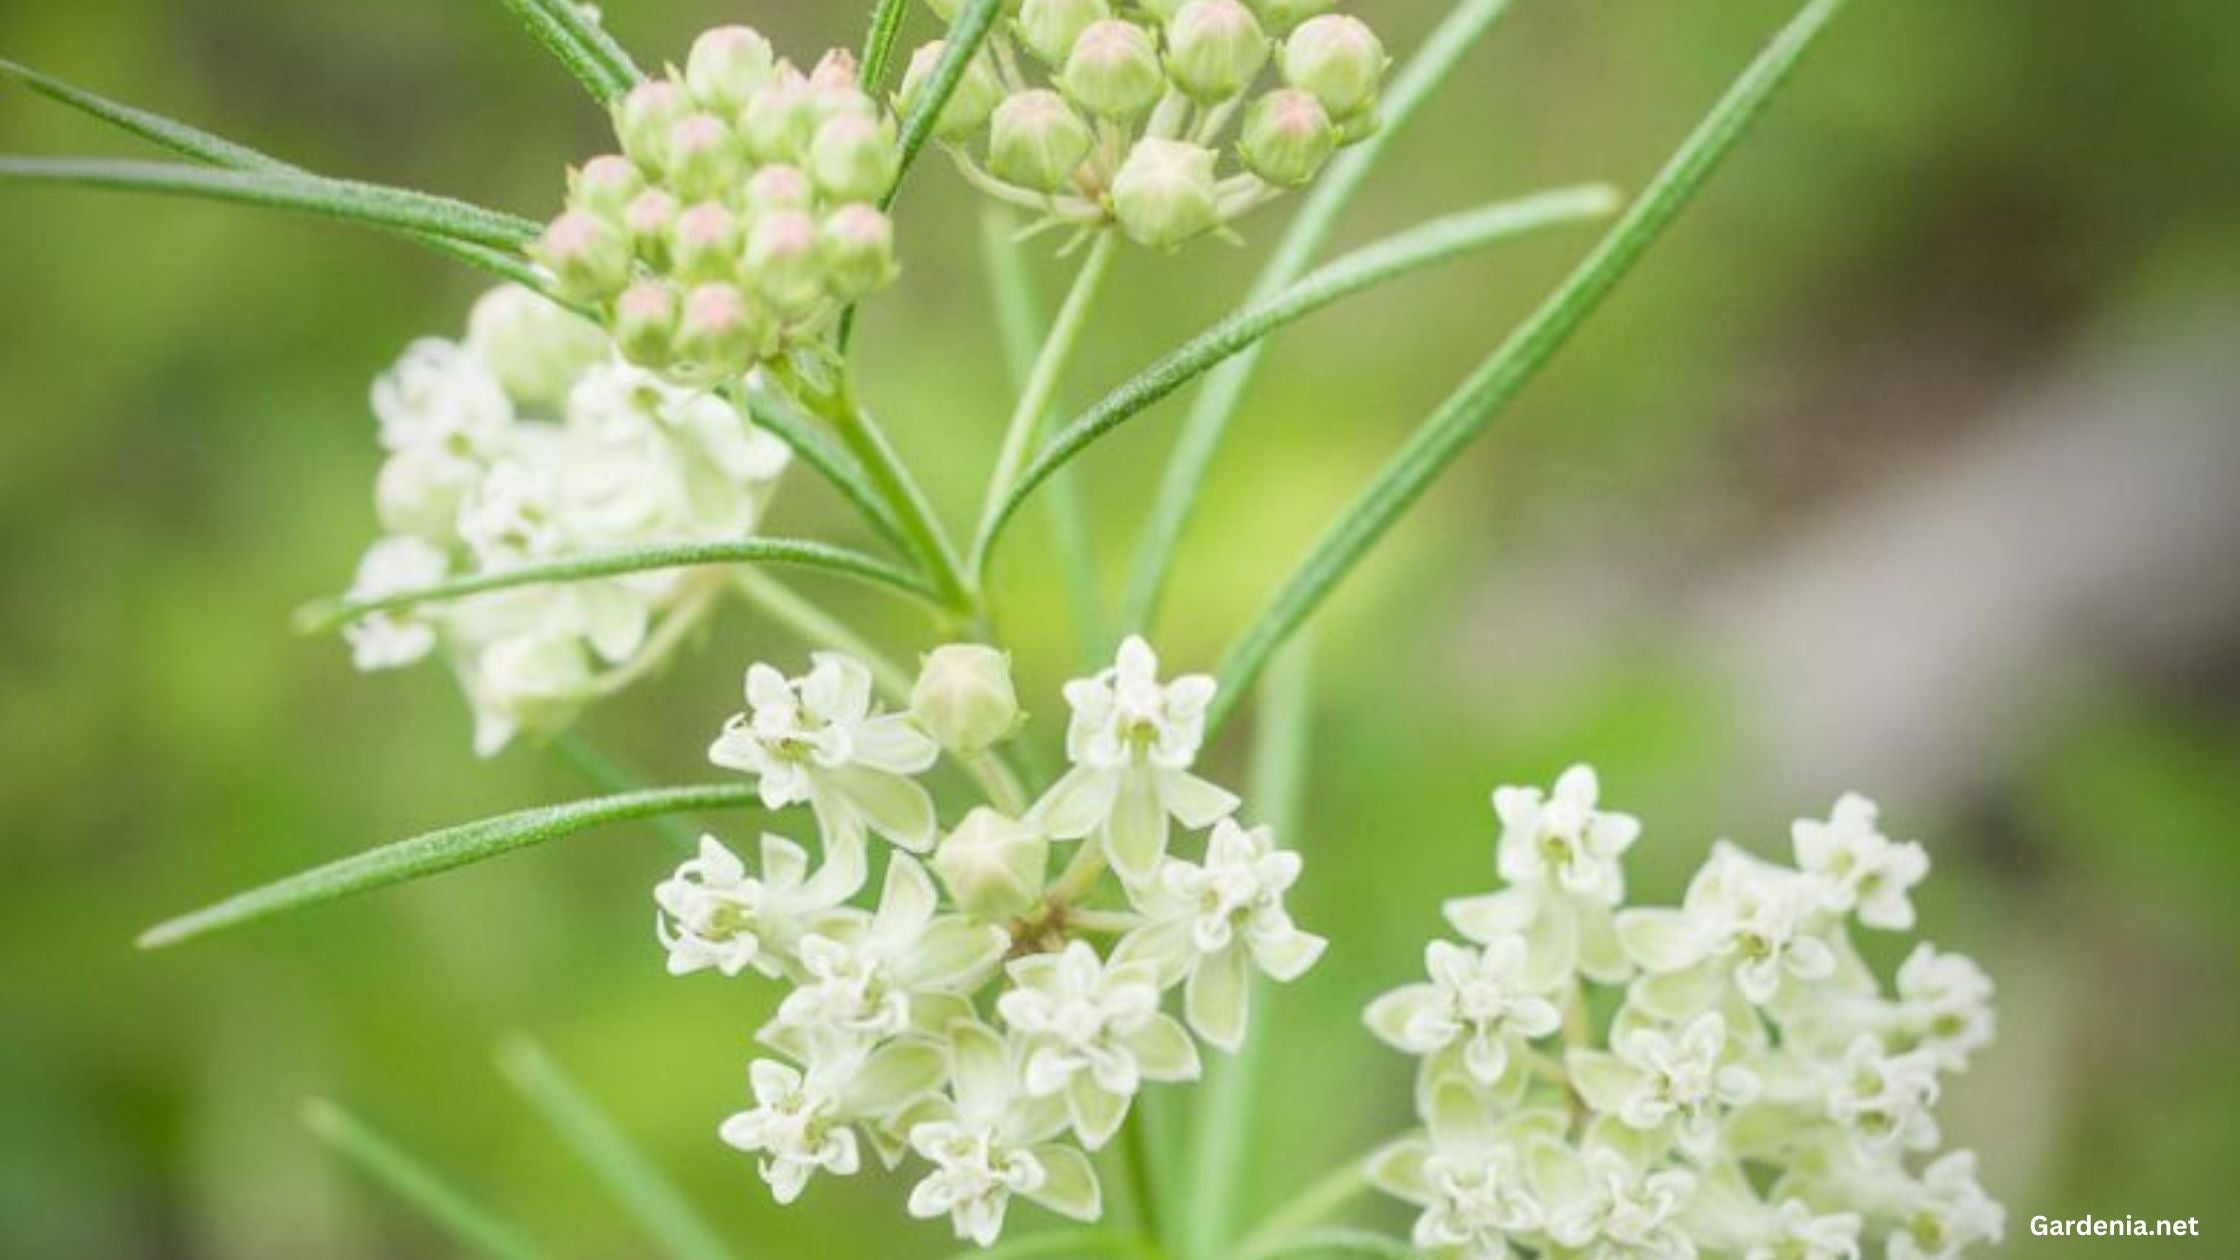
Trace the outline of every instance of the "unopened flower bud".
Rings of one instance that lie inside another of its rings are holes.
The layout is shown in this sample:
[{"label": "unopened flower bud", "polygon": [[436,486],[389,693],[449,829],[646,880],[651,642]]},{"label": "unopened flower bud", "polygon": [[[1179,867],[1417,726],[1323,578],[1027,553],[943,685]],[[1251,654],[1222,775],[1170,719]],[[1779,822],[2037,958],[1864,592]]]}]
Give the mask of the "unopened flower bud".
[{"label": "unopened flower bud", "polygon": [[1160,98],[1168,85],[1149,31],[1121,19],[1094,22],[1080,33],[1058,79],[1067,95],[1097,117],[1129,122],[1150,109]]},{"label": "unopened flower bud", "polygon": [[966,913],[982,920],[998,919],[1026,912],[1041,899],[1047,866],[1048,840],[1036,831],[985,806],[971,810],[938,848],[931,863],[951,898]]},{"label": "unopened flower bud", "polygon": [[522,403],[551,404],[562,400],[578,376],[610,355],[607,339],[598,326],[533,291],[520,285],[503,285],[486,293],[476,301],[469,315],[466,344],[487,367],[510,397]]},{"label": "unopened flower bud", "polygon": [[798,168],[781,163],[760,167],[746,181],[742,191],[742,201],[745,209],[751,213],[761,213],[782,209],[806,209],[815,202],[815,189],[808,177]]},{"label": "unopened flower bud", "polygon": [[621,224],[631,248],[641,260],[658,269],[667,268],[671,231],[680,209],[675,197],[662,189],[654,188],[641,193],[624,208]]},{"label": "unopened flower bud", "polygon": [[809,83],[813,89],[824,92],[860,92],[861,82],[858,63],[854,54],[846,49],[834,48],[827,51],[820,59],[809,75]]},{"label": "unopened flower bud", "polygon": [[1089,126],[1057,92],[1036,88],[1008,98],[995,110],[989,148],[989,167],[1000,178],[1023,187],[1049,192],[1062,188],[1093,149],[1095,139]]},{"label": "unopened flower bud", "polygon": [[689,281],[728,280],[736,273],[743,232],[736,217],[720,203],[704,202],[690,207],[676,218],[671,234],[671,268]]},{"label": "unopened flower bud", "polygon": [[840,207],[826,218],[819,230],[819,246],[829,288],[844,301],[853,301],[884,287],[895,275],[893,228],[890,218],[868,203],[854,203]]},{"label": "unopened flower bud", "polygon": [[629,281],[632,259],[630,245],[620,229],[585,211],[572,210],[564,212],[553,221],[531,249],[534,258],[553,272],[563,292],[577,300],[599,301],[619,290]]},{"label": "unopened flower bud", "polygon": [[1266,28],[1280,32],[1289,31],[1308,19],[1327,12],[1335,7],[1335,0],[1252,0]]},{"label": "unopened flower bud", "polygon": [[1025,0],[1018,17],[1018,30],[1021,41],[1038,57],[1052,65],[1063,65],[1081,34],[1090,24],[1110,18],[1112,14],[1107,0]]},{"label": "unopened flower bud", "polygon": [[807,171],[818,188],[834,201],[871,200],[884,194],[893,182],[899,166],[899,152],[892,129],[884,121],[863,114],[844,114],[828,120],[818,129],[810,149]]},{"label": "unopened flower bud", "polygon": [[668,142],[668,184],[683,197],[704,198],[718,195],[736,183],[743,170],[744,158],[738,138],[728,125],[710,113],[694,113],[672,125]]},{"label": "unopened flower bud", "polygon": [[1245,115],[1238,146],[1240,158],[1248,170],[1271,183],[1289,186],[1306,184],[1323,167],[1337,146],[1338,134],[1321,102],[1312,94],[1299,89],[1277,89],[1255,100]]},{"label": "unopened flower bud", "polygon": [[[979,131],[1004,95],[1004,88],[987,58],[982,54],[968,62],[949,99],[945,102],[935,124],[936,137],[955,141]],[[946,41],[935,41],[919,48],[913,55],[897,95],[902,109],[911,110],[930,84],[936,68],[946,50]]]},{"label": "unopened flower bud", "polygon": [[1217,156],[1212,150],[1188,142],[1146,137],[1136,143],[1114,178],[1111,190],[1112,209],[1121,227],[1136,241],[1157,248],[1171,248],[1214,227],[1218,220],[1215,168]]},{"label": "unopened flower bud", "polygon": [[810,87],[798,72],[783,67],[777,77],[750,100],[741,117],[740,132],[752,157],[761,162],[801,163],[818,122],[816,103]]},{"label": "unopened flower bud", "polygon": [[752,96],[773,78],[777,58],[768,40],[752,28],[740,25],[713,28],[701,34],[690,49],[685,72],[686,82],[702,106],[735,117]]},{"label": "unopened flower bud", "polygon": [[1381,43],[1368,26],[1350,15],[1326,14],[1308,20],[1291,33],[1283,48],[1282,71],[1287,83],[1315,94],[1333,119],[1346,119],[1373,104],[1388,61]]},{"label": "unopened flower bud", "polygon": [[635,164],[621,155],[602,155],[591,159],[570,174],[570,201],[573,206],[612,220],[619,218],[624,207],[645,188],[644,179]]},{"label": "unopened flower bud", "polygon": [[925,656],[911,696],[911,712],[916,721],[946,749],[967,756],[979,753],[1010,735],[1019,723],[1020,712],[1006,652],[980,644],[961,643],[939,646]]},{"label": "unopened flower bud", "polygon": [[711,378],[739,375],[752,366],[760,356],[772,328],[767,317],[746,294],[728,283],[710,283],[693,287],[683,300],[676,339],[676,352],[702,375]]},{"label": "unopened flower bud", "polygon": [[825,295],[816,221],[804,211],[779,211],[758,217],[749,231],[745,259],[745,275],[757,292],[783,315],[798,315],[813,309]]},{"label": "unopened flower bud", "polygon": [[615,128],[624,152],[641,167],[658,175],[667,170],[667,147],[671,128],[695,109],[690,95],[681,85],[665,78],[641,83],[624,96],[614,111]]},{"label": "unopened flower bud", "polygon": [[1269,42],[1252,12],[1239,0],[1189,0],[1166,25],[1168,71],[1178,87],[1202,103],[1215,103],[1233,98],[1256,78],[1270,56]]},{"label": "unopened flower bud", "polygon": [[613,321],[615,341],[625,358],[638,365],[655,368],[667,365],[674,356],[679,312],[679,301],[675,290],[665,283],[648,280],[631,285],[616,299]]}]

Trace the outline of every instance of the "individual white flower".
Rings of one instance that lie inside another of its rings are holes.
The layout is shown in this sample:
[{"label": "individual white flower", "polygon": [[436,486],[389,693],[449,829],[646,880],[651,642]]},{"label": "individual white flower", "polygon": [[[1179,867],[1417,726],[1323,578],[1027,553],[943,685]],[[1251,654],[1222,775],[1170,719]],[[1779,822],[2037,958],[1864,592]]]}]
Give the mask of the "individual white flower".
[{"label": "individual white flower", "polygon": [[1698,1016],[1675,1035],[1653,1026],[1628,1027],[1613,1038],[1615,1053],[1581,1046],[1567,1052],[1567,1064],[1575,1087],[1596,1111],[1613,1115],[1633,1130],[1657,1131],[1673,1124],[1681,1149],[1694,1159],[1709,1157],[1718,1139],[1716,1121],[1721,1110],[1752,1102],[1762,1090],[1758,1077],[1735,1061],[1724,1016],[1713,1010]]},{"label": "individual white flower", "polygon": [[463,461],[491,452],[513,419],[513,405],[501,384],[476,354],[460,344],[436,338],[414,340],[396,364],[375,382],[370,395],[383,446],[392,451],[427,450]]},{"label": "individual white flower", "polygon": [[1216,682],[1208,675],[1187,675],[1161,684],[1155,653],[1143,639],[1132,636],[1122,643],[1113,666],[1093,676],[1067,682],[1063,692],[1073,712],[1066,741],[1071,767],[1033,808],[1028,819],[1055,839],[1068,840],[1094,835],[1114,868],[1132,885],[1152,877],[1167,849],[1170,818],[1193,830],[1206,827],[1236,810],[1237,797],[1189,772],[1202,741],[1206,710],[1215,695]]},{"label": "individual white flower", "polygon": [[765,975],[781,975],[781,960],[814,925],[815,918],[855,893],[864,881],[860,866],[848,871],[837,859],[812,880],[807,853],[789,840],[767,833],[761,840],[761,875],[749,875],[743,862],[712,835],[702,836],[697,854],[656,887],[656,935],[667,952],[669,974],[683,975],[712,967],[731,977],[751,967]]},{"label": "individual white flower", "polygon": [[1818,1215],[1803,1201],[1789,1198],[1780,1204],[1767,1221],[1765,1235],[1746,1250],[1741,1260],[1860,1260],[1863,1219],[1857,1212],[1840,1212]]},{"label": "individual white flower", "polygon": [[1640,822],[1632,815],[1598,809],[1599,785],[1595,770],[1582,763],[1565,770],[1548,794],[1531,787],[1501,787],[1492,794],[1493,806],[1503,825],[1496,852],[1499,873],[1512,884],[1546,883],[1606,906],[1613,906],[1624,899],[1622,857],[1640,835]]},{"label": "individual white flower", "polygon": [[[343,631],[358,669],[369,671],[405,666],[423,658],[436,646],[436,626],[420,609],[408,607],[371,613],[348,624]],[[394,536],[378,541],[364,554],[347,597],[354,599],[377,598],[434,585],[445,576],[450,563],[444,552],[413,536]]]},{"label": "individual white flower", "polygon": [[1023,1086],[1035,1097],[1063,1096],[1076,1134],[1089,1149],[1099,1149],[1116,1133],[1144,1079],[1167,1081],[1195,1079],[1201,1071],[1196,1047],[1180,1024],[1160,1011],[1156,968],[1148,962],[1104,964],[1089,944],[1075,940],[1060,953],[1032,955],[1012,961],[1007,969],[1014,986],[997,999],[997,1010],[1025,1048]]},{"label": "individual white flower", "polygon": [[1533,1171],[1548,1213],[1544,1230],[1568,1255],[1576,1254],[1584,1260],[1694,1260],[1697,1245],[1675,1220],[1697,1185],[1696,1174],[1681,1168],[1650,1168],[1611,1146],[1590,1139],[1583,1153],[1552,1144],[1537,1148]]},{"label": "individual white flower", "polygon": [[1424,956],[1428,981],[1406,985],[1377,998],[1366,1010],[1367,1025],[1382,1039],[1409,1054],[1431,1057],[1458,1050],[1461,1066],[1477,1084],[1490,1088],[1505,1078],[1514,1052],[1521,1043],[1553,1034],[1562,1026],[1562,1014],[1548,996],[1526,984],[1527,945],[1521,935],[1502,934],[1475,951],[1442,940],[1429,943]]},{"label": "individual white flower", "polygon": [[573,636],[528,634],[502,638],[481,647],[463,671],[466,690],[475,713],[474,747],[478,755],[492,756],[520,733],[544,734],[563,726],[591,696],[594,684],[591,662],[581,641]]},{"label": "individual white flower", "polygon": [[804,978],[779,1006],[773,1025],[816,1043],[858,1045],[895,1036],[911,1027],[913,997],[968,992],[987,977],[1010,943],[1001,927],[973,923],[960,916],[937,916],[938,897],[932,880],[915,860],[899,853],[890,863],[877,913],[840,911],[799,940],[798,955]]},{"label": "individual white flower", "polygon": [[1896,978],[1898,1026],[1949,1071],[1965,1070],[1973,1053],[1991,1043],[1996,1033],[1996,1018],[1991,1004],[1995,988],[1987,972],[1965,955],[1941,952],[1924,942],[1918,945],[1900,966]]},{"label": "individual white flower", "polygon": [[555,443],[548,437],[519,439],[516,451],[494,463],[469,492],[459,511],[458,532],[483,569],[513,568],[560,553],[564,539]]},{"label": "individual white flower", "polygon": [[1424,1250],[1451,1248],[1470,1260],[1501,1260],[1511,1255],[1510,1238],[1541,1229],[1546,1218],[1542,1202],[1526,1171],[1525,1145],[1544,1138],[1545,1119],[1539,1113],[1516,1113],[1501,1121],[1493,1116],[1490,1103],[1460,1083],[1451,1080],[1438,1087],[1427,1111],[1427,1134],[1394,1141],[1371,1156],[1366,1172],[1372,1184],[1422,1209],[1410,1233],[1414,1246]]},{"label": "individual white flower", "polygon": [[1935,1057],[1921,1050],[1892,1055],[1874,1035],[1862,1035],[1851,1043],[1840,1063],[1832,1066],[1826,1098],[1827,1114],[1853,1134],[1863,1155],[1869,1159],[1895,1151],[1920,1151],[1935,1148],[1940,1134],[1932,1109],[1940,1093]]},{"label": "individual white flower", "polygon": [[923,1219],[949,1215],[958,1237],[986,1247],[999,1238],[1012,1196],[1022,1196],[1075,1220],[1092,1221],[1101,1215],[1101,1191],[1088,1159],[1076,1148],[1050,1141],[1065,1125],[1064,1109],[1031,1100],[1022,1087],[1020,1066],[1002,1038],[983,1025],[963,1021],[950,1029],[953,1048],[952,1097],[933,1099],[906,1128],[909,1147],[934,1166],[913,1189],[907,1204],[910,1215]]},{"label": "individual white flower", "polygon": [[1114,956],[1121,961],[1149,960],[1157,966],[1163,987],[1186,976],[1185,1009],[1191,1028],[1212,1045],[1232,1052],[1242,1043],[1249,1015],[1250,979],[1253,966],[1282,983],[1296,978],[1317,962],[1328,942],[1297,927],[1283,905],[1284,894],[1298,878],[1302,861],[1295,852],[1276,849],[1270,827],[1245,828],[1225,817],[1213,826],[1203,865],[1169,857],[1159,867],[1155,877],[1133,893],[1148,922],[1122,940]]},{"label": "individual white flower", "polygon": [[840,1115],[838,1094],[828,1083],[780,1062],[759,1059],[750,1066],[750,1082],[756,1106],[728,1117],[719,1128],[720,1140],[739,1150],[761,1156],[759,1170],[779,1204],[793,1203],[814,1173],[823,1171],[842,1176],[852,1175],[861,1167],[857,1135]]},{"label": "individual white flower", "polygon": [[767,664],[751,665],[744,680],[748,710],[731,718],[708,752],[714,764],[758,775],[761,797],[769,809],[810,802],[828,828],[828,844],[865,826],[913,852],[925,852],[934,844],[936,823],[932,800],[923,787],[908,778],[933,766],[939,747],[903,714],[874,714],[870,669],[838,652],[814,653],[810,673],[791,681]]},{"label": "individual white flower", "polygon": [[1722,841],[1690,884],[1680,909],[1642,908],[1625,910],[1617,916],[1618,933],[1627,952],[1652,978],[1640,988],[1641,999],[1668,1017],[1716,996],[1704,982],[1727,976],[1747,1001],[1761,1006],[1773,1000],[1787,981],[1815,982],[1836,974],[1836,952],[1811,929],[1817,891],[1806,878],[1752,856]]},{"label": "individual white flower", "polygon": [[1973,1151],[1963,1150],[1947,1153],[1930,1164],[1907,1201],[1898,1227],[1891,1232],[1885,1244],[1888,1260],[1954,1260],[1979,1243],[1999,1243],[2004,1237],[2005,1209],[1984,1191],[1977,1178],[1977,1162]]},{"label": "individual white flower", "polygon": [[1919,842],[1893,842],[1877,828],[1878,808],[1873,801],[1855,792],[1841,795],[1826,821],[1799,819],[1793,824],[1792,834],[1798,867],[1821,882],[1827,908],[1842,914],[1856,910],[1860,922],[1869,927],[1895,931],[1911,930],[1917,916],[1908,894],[1929,872],[1929,859]]}]

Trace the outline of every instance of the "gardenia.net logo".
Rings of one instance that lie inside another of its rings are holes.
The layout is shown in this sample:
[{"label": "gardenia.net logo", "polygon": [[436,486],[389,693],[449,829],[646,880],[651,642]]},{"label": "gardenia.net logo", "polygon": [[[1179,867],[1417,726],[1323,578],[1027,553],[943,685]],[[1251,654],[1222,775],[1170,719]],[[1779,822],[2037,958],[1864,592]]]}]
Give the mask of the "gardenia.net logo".
[{"label": "gardenia.net logo", "polygon": [[2090,1236],[2200,1236],[2198,1218],[2150,1220],[2138,1217],[2101,1217],[2089,1215],[2077,1218],[2052,1218],[2038,1214],[2030,1219],[2030,1232],[2036,1236],[2083,1237]]}]

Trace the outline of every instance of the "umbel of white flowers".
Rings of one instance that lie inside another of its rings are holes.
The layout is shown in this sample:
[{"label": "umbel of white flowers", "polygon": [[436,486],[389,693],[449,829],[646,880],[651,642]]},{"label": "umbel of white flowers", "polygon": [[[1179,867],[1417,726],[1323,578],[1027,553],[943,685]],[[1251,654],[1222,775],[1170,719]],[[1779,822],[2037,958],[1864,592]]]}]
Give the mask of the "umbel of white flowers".
[{"label": "umbel of white flowers", "polygon": [[[759,663],[746,673],[746,709],[726,723],[709,751],[716,764],[753,775],[771,809],[807,805],[820,852],[775,835],[763,836],[756,870],[713,836],[655,890],[656,928],[672,973],[759,974],[787,990],[758,1039],[771,1053],[748,1067],[753,1105],[720,1125],[721,1140],[754,1156],[775,1197],[790,1203],[816,1174],[853,1175],[870,1158],[919,1170],[908,1212],[950,1219],[958,1236],[984,1246],[997,1240],[1014,1197],[1082,1221],[1101,1216],[1101,1189],[1087,1154],[1113,1139],[1145,1084],[1198,1077],[1201,1043],[1233,1052],[1245,1037],[1252,972],[1288,982],[1314,965],[1325,943],[1295,926],[1283,903],[1302,866],[1265,828],[1241,825],[1238,798],[1191,775],[1214,682],[1199,675],[1161,683],[1150,646],[1130,638],[1112,669],[1069,684],[1071,767],[1022,818],[976,802],[947,827],[923,779],[945,754],[977,764],[1021,724],[1005,656],[973,644],[930,652],[907,710],[882,710],[867,666],[841,653],[818,653],[798,678]],[[876,901],[857,903],[872,881],[871,836],[892,842]],[[1052,841],[1080,841],[1063,872],[1050,876]],[[1204,840],[1175,842],[1173,823]]]},{"label": "umbel of white flowers", "polygon": [[[349,595],[366,599],[419,590],[446,578],[488,573],[600,550],[751,535],[791,452],[720,397],[671,385],[623,361],[600,328],[524,288],[506,285],[475,303],[464,340],[416,340],[371,390],[386,460],[375,485],[376,508],[386,534],[365,553]],[[345,628],[357,665],[368,670],[402,667],[439,651],[455,670],[475,711],[475,748],[491,754],[521,732],[550,733],[586,703],[627,683],[662,658],[698,620],[726,579],[715,570],[667,570],[570,583],[525,586],[372,614]]]},{"label": "umbel of white flowers", "polygon": [[[1420,1208],[1411,1242],[1432,1253],[1488,1260],[1515,1255],[1653,1260],[1857,1260],[1869,1244],[1891,1260],[1949,1260],[2002,1237],[2005,1212],[1979,1185],[1972,1151],[1943,1152],[1934,1110],[1945,1075],[1961,1071],[1993,1037],[1992,982],[1970,959],[1917,944],[1887,989],[1853,945],[1848,925],[1902,932],[1915,922],[1909,893],[1929,869],[1920,844],[1889,840],[1867,798],[1846,794],[1827,820],[1794,823],[1795,868],[1717,843],[1677,909],[1626,906],[1621,858],[1641,832],[1633,817],[1601,809],[1593,770],[1574,766],[1547,793],[1523,787],[1497,790],[1499,892],[1448,902],[1445,915],[1465,940],[1428,945],[1425,979],[1376,998],[1365,1015],[1377,1037],[1420,1060],[1415,1099],[1425,1127],[1372,1155],[1367,1172],[1376,1185]],[[1613,991],[1612,1002],[1589,1001],[1597,987]]]}]

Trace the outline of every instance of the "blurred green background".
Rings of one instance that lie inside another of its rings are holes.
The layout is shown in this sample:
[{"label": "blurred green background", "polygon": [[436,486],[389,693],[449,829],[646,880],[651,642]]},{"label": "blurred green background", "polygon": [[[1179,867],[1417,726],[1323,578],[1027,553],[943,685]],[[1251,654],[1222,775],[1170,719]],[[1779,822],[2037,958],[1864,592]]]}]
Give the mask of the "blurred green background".
[{"label": "blurred green background", "polygon": [[[1336,940],[1327,963],[1276,1001],[1245,1219],[1407,1120],[1407,1066],[1360,1032],[1354,1011],[1410,972],[1442,899],[1492,882],[1489,788],[1594,760],[1611,801],[1648,819],[1633,875],[1644,894],[1670,897],[1714,836],[1783,847],[1787,821],[1856,786],[1935,854],[1925,932],[1985,960],[2001,982],[2002,1040],[1949,1099],[1953,1140],[1979,1148],[2018,1257],[2230,1254],[2240,1145],[2240,916],[2240,383],[2240,162],[2240,16],[2211,0],[2125,5],[1859,0],[1746,148],[1631,282],[1326,613],[1298,915]],[[662,977],[647,892],[675,856],[650,829],[602,833],[155,957],[129,948],[147,922],[236,888],[433,825],[594,790],[549,751],[472,760],[464,709],[440,671],[360,678],[337,643],[291,637],[287,610],[342,585],[372,528],[369,381],[412,336],[457,332],[479,278],[381,237],[246,210],[8,186],[0,202],[0,1253],[12,1257],[447,1256],[449,1245],[314,1145],[296,1121],[304,1097],[341,1099],[572,1257],[645,1255],[623,1216],[493,1071],[491,1048],[511,1030],[538,1036],[752,1257],[946,1254],[945,1230],[904,1220],[896,1182],[824,1183],[783,1213],[712,1127],[741,1101],[758,986]],[[20,2],[0,8],[0,53],[332,172],[435,188],[540,216],[557,201],[561,165],[602,146],[603,119],[493,3]],[[1587,242],[1576,232],[1460,264],[1344,305],[1284,335],[1219,467],[1158,639],[1176,666],[1206,665],[1320,523]],[[1635,188],[1790,8],[1783,0],[1522,0],[1358,206],[1347,238],[1549,183],[1602,177]],[[908,275],[864,321],[865,389],[956,521],[970,511],[1007,405],[966,191],[929,164],[902,220]],[[587,735],[651,778],[691,780],[747,660],[800,647],[737,612],[668,678],[588,718]],[[1240,248],[1130,258],[1082,360],[1076,403],[1233,303],[1285,210],[1272,209]],[[753,20],[798,51],[856,40],[861,4],[618,3],[616,31],[649,62],[718,20]],[[1072,659],[1052,569],[1027,529],[1004,564],[1004,612],[1048,740]],[[1084,481],[1115,580],[1178,407],[1093,452]],[[129,151],[59,106],[0,91],[0,151]],[[2199,1241],[2032,1240],[2029,1215],[2201,1216]],[[785,533],[844,532],[840,511],[804,482],[778,509]],[[1441,6],[1394,0],[1365,9],[1403,56]],[[921,628],[832,590],[893,649],[915,650]],[[1047,301],[1061,273],[1036,247]]]}]

